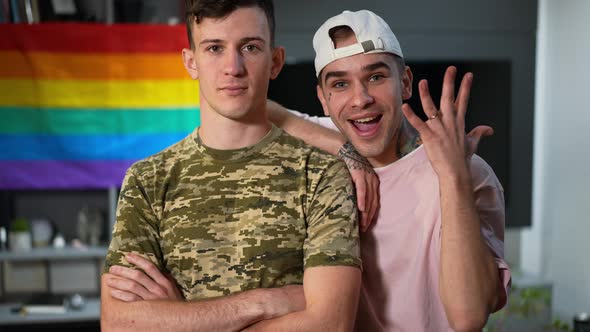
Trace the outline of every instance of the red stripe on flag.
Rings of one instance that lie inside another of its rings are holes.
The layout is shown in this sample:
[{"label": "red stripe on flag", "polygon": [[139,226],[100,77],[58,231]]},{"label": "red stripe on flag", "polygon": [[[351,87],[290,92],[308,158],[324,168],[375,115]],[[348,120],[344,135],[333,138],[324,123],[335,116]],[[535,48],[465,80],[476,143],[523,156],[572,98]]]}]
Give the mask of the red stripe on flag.
[{"label": "red stripe on flag", "polygon": [[186,30],[184,25],[176,25],[118,24],[111,25],[95,24],[50,23],[29,25],[23,24],[2,24],[0,28],[0,50],[15,50],[30,51],[88,53],[146,53],[179,52],[183,48],[188,47]]}]

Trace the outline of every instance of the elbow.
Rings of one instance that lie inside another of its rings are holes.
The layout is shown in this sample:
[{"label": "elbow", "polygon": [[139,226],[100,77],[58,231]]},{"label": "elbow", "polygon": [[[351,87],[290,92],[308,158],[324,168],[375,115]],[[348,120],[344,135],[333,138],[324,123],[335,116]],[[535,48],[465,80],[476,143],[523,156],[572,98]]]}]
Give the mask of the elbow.
[{"label": "elbow", "polygon": [[455,331],[459,332],[463,332],[480,331],[484,328],[487,322],[489,315],[488,310],[455,310],[454,312],[448,313],[448,319],[450,327]]},{"label": "elbow", "polygon": [[112,311],[107,309],[105,311],[105,305],[101,306],[100,322],[101,332],[116,332],[125,330],[121,328],[123,326],[118,320],[116,316]]},{"label": "elbow", "polygon": [[126,322],[123,317],[122,317],[117,313],[121,311],[119,307],[114,303],[110,301],[107,301],[103,298],[101,302],[100,319],[100,326],[102,332],[112,332],[125,331],[127,332],[132,330],[131,328],[132,326]]},{"label": "elbow", "polygon": [[122,331],[128,332],[133,330],[130,324],[126,324],[119,319],[116,319],[113,314],[108,314],[101,310],[100,324],[101,332],[124,332]]},{"label": "elbow", "polygon": [[113,321],[111,316],[103,310],[101,310],[101,314],[100,321],[101,332],[115,332],[116,330],[116,325]]}]

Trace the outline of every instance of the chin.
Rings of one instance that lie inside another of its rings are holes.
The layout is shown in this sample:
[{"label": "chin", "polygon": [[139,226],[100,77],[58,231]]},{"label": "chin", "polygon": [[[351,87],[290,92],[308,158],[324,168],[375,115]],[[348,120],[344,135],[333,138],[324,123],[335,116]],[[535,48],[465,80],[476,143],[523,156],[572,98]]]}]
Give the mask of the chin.
[{"label": "chin", "polygon": [[234,120],[241,120],[247,117],[250,112],[250,107],[248,107],[248,105],[241,104],[239,105],[224,105],[219,109],[223,109],[219,113],[223,115],[225,117]]},{"label": "chin", "polygon": [[379,138],[375,138],[370,140],[366,140],[359,138],[350,140],[353,145],[359,154],[366,158],[374,158],[382,156],[386,153],[387,145],[382,143],[383,142]]}]

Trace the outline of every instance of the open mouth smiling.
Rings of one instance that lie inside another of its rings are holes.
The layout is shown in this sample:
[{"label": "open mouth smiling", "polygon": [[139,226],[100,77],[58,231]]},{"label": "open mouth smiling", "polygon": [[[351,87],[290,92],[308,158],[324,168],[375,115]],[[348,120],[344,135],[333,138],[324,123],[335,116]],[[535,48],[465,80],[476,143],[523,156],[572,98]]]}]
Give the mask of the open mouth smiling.
[{"label": "open mouth smiling", "polygon": [[361,118],[354,120],[348,120],[357,130],[363,133],[368,133],[372,131],[378,127],[379,123],[383,116],[382,114],[374,116]]}]

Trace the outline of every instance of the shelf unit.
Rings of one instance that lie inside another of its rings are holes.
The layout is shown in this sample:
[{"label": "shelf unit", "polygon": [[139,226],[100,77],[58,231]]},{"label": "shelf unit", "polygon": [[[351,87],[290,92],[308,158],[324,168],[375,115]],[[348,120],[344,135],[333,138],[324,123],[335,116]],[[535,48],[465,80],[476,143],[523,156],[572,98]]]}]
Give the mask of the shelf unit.
[{"label": "shelf unit", "polygon": [[[101,246],[82,248],[78,248],[67,246],[63,248],[34,248],[30,251],[16,252],[4,251],[0,252],[0,289],[3,298],[6,296],[5,282],[4,278],[5,268],[3,264],[13,262],[41,262],[45,264],[46,277],[46,287],[49,292],[51,289],[51,282],[50,263],[57,261],[68,261],[91,260],[96,260],[96,275],[100,275],[100,269],[97,263],[106,256],[107,250],[107,246]],[[100,278],[98,278],[98,289],[100,289]]]},{"label": "shelf unit", "polygon": [[76,248],[69,246],[62,248],[35,248],[30,251],[15,252],[5,251],[0,252],[0,262],[19,262],[42,261],[74,260],[87,259],[101,259],[105,257],[107,252],[107,247],[103,246],[80,248]]},{"label": "shelf unit", "polygon": [[72,323],[79,322],[98,321],[100,318],[100,298],[87,298],[84,307],[80,310],[69,310],[64,313],[56,314],[36,314],[20,315],[22,314],[12,312],[13,308],[17,308],[22,304],[17,302],[9,303],[0,303],[0,326],[17,326],[30,325],[52,323],[50,324],[63,323]]},{"label": "shelf unit", "polygon": [[[81,248],[67,246],[63,248],[34,248],[29,251],[20,252],[0,251],[0,285],[2,292],[2,297],[6,296],[4,275],[5,271],[5,264],[15,262],[44,262],[47,279],[47,290],[50,291],[51,282],[50,263],[53,262],[62,261],[96,260],[96,275],[100,275],[101,271],[98,262],[105,258],[108,248],[105,246],[101,246]],[[98,321],[100,318],[100,299],[96,297],[87,298],[85,306],[82,310],[70,310],[63,314],[30,314],[25,316],[12,312],[12,309],[21,305],[15,302],[4,302],[0,303],[0,325],[11,325],[72,322],[83,321]],[[98,278],[98,289],[100,289],[100,278]]]}]

